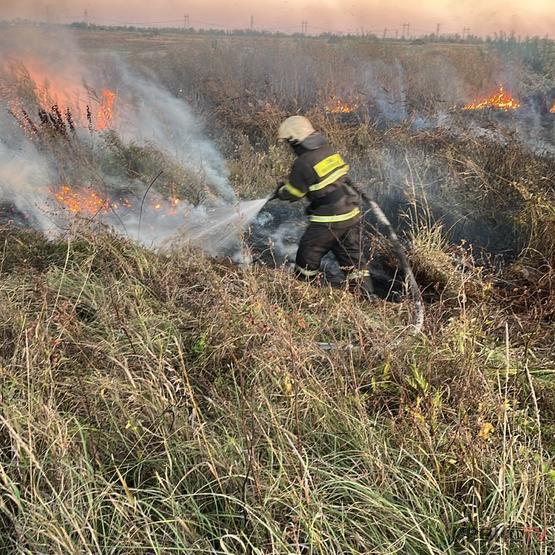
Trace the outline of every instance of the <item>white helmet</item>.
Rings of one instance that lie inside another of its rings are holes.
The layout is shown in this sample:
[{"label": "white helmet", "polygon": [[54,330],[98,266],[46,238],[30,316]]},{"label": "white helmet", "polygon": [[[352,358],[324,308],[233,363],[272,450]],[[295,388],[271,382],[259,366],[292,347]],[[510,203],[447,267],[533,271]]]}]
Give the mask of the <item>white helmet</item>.
[{"label": "white helmet", "polygon": [[280,126],[278,132],[278,140],[286,140],[294,144],[302,143],[306,138],[316,132],[310,121],[306,117],[300,116],[293,116],[286,119]]}]

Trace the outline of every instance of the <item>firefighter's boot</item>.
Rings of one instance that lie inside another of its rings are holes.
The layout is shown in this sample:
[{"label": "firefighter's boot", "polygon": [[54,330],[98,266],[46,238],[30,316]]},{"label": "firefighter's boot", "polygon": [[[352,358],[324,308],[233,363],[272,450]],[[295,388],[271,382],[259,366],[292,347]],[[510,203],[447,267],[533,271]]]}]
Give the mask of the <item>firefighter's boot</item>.
[{"label": "firefighter's boot", "polygon": [[370,301],[374,301],[378,298],[375,294],[373,284],[368,270],[362,270],[353,272],[347,276],[347,282],[350,291],[361,298]]}]

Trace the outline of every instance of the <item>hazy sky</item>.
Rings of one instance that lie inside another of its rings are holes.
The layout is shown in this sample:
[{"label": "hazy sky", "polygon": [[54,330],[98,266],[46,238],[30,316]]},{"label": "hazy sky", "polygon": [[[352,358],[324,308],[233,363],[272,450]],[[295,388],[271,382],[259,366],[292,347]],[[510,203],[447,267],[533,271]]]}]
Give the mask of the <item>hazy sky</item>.
[{"label": "hazy sky", "polygon": [[461,32],[464,27],[470,27],[473,32],[480,34],[502,30],[523,34],[555,35],[555,0],[421,0],[410,5],[407,0],[165,0],[147,1],[143,0],[0,0],[0,18],[27,17],[38,19],[79,20],[87,8],[90,21],[102,23],[179,24],[185,13],[189,14],[191,26],[199,27],[209,24],[225,27],[249,27],[251,14],[256,28],[295,30],[306,19],[312,32],[321,30],[350,31],[365,29],[382,33],[384,28],[401,30],[403,23],[409,23],[414,34],[434,31],[439,22],[443,32]]}]

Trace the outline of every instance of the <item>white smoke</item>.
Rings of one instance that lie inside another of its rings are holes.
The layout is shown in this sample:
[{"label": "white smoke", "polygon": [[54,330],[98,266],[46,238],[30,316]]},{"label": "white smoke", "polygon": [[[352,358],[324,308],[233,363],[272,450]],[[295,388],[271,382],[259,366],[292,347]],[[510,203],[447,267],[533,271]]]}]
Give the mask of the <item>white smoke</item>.
[{"label": "white smoke", "polygon": [[404,70],[399,61],[389,64],[380,60],[368,62],[361,65],[361,71],[359,79],[362,79],[362,84],[363,90],[367,91],[368,97],[388,123],[397,123],[407,119],[408,115],[407,108],[407,87]]},{"label": "white smoke", "polygon": [[49,225],[42,208],[46,200],[44,194],[44,185],[50,183],[55,173],[48,160],[37,151],[33,144],[25,140],[17,127],[7,119],[6,114],[2,113],[0,117],[0,201],[12,203],[21,213],[31,215],[37,225],[44,230]]},{"label": "white smoke", "polygon": [[206,137],[201,123],[184,101],[175,97],[154,82],[133,74],[125,68],[121,70],[121,93],[123,110],[120,127],[121,135],[129,141],[146,141],[168,154],[180,165],[202,176],[215,190],[219,196],[229,201],[235,200],[235,194],[229,183],[225,161],[214,143]]},{"label": "white smoke", "polygon": [[[106,205],[94,216],[97,221],[107,223],[122,233],[151,245],[159,245],[175,234],[182,224],[199,226],[201,221],[210,226],[205,206],[196,208],[182,198],[178,206],[173,206],[153,188],[146,199],[147,185],[135,179],[127,179],[104,173],[102,162],[103,136],[98,134],[91,136],[83,119],[85,104],[103,88],[113,88],[113,84],[102,81],[102,73],[115,75],[117,95],[116,115],[112,127],[124,144],[153,149],[213,192],[212,203],[223,205],[234,203],[236,198],[229,181],[225,161],[215,145],[206,135],[201,122],[184,101],[173,96],[155,82],[132,73],[122,62],[115,59],[84,60],[68,34],[57,37],[48,32],[48,48],[41,48],[41,31],[30,32],[28,28],[20,35],[21,43],[12,39],[8,45],[0,43],[0,203],[11,203],[31,218],[34,224],[47,233],[55,229],[72,214],[67,211],[53,214],[52,188],[63,183],[67,168],[55,151],[38,147],[13,117],[13,85],[13,71],[2,60],[20,61],[24,65],[30,58],[41,74],[63,85],[64,102],[74,98],[74,105],[69,105],[78,121],[76,133],[80,147],[88,150],[99,163],[81,179],[85,183],[94,174],[94,183],[105,191],[98,191],[100,197],[106,196]],[[206,235],[206,248],[214,255],[235,237],[231,229],[219,228],[228,238],[219,244],[215,237]],[[118,191],[134,191],[135,199],[131,207],[118,204]],[[19,108],[26,107],[32,88],[26,91],[26,99],[17,99]],[[94,71],[95,64],[110,64],[102,72]],[[29,114],[36,120],[36,104],[31,103]],[[93,116],[97,105],[91,105]],[[202,243],[200,236],[193,243]],[[43,82],[34,85],[44,86]]]}]

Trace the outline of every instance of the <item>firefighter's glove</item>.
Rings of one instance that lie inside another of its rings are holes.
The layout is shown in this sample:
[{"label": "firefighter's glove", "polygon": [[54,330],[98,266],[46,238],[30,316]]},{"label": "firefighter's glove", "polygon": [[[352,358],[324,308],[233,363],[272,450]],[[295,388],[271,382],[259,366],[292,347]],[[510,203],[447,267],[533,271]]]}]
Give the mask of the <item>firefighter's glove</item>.
[{"label": "firefighter's glove", "polygon": [[275,190],[271,197],[270,196],[269,201],[277,200],[281,200],[279,194],[280,190],[286,182],[279,180],[277,186]]}]

